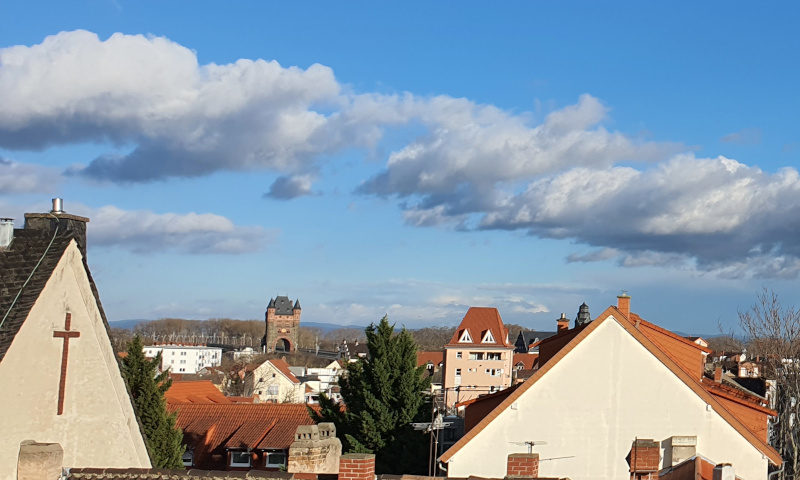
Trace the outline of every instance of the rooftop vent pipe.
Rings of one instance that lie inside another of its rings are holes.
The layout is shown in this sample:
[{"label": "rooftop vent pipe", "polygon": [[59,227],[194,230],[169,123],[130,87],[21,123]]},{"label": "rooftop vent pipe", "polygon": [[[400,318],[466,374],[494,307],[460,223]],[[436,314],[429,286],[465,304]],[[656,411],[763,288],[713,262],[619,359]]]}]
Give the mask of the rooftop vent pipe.
[{"label": "rooftop vent pipe", "polygon": [[50,213],[55,214],[59,214],[64,213],[63,210],[63,199],[59,198],[53,198],[52,201],[52,209]]},{"label": "rooftop vent pipe", "polygon": [[14,231],[13,219],[9,218],[0,218],[0,248],[8,247],[13,239],[13,229]]}]

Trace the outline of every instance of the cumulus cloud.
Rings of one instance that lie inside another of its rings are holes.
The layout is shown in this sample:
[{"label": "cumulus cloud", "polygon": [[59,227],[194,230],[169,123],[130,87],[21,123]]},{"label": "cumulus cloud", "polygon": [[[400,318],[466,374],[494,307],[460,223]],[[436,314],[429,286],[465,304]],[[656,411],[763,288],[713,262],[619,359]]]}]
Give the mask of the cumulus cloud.
[{"label": "cumulus cloud", "polygon": [[311,189],[312,183],[312,178],[308,175],[294,175],[290,176],[282,176],[277,178],[270,187],[269,191],[264,194],[264,198],[268,198],[280,200],[289,200],[300,197],[313,194]]},{"label": "cumulus cloud", "polygon": [[148,253],[162,251],[174,251],[193,254],[238,254],[260,250],[270,242],[270,233],[259,227],[236,225],[226,217],[209,213],[198,214],[194,212],[185,214],[168,213],[160,214],[149,211],[135,211],[123,210],[113,206],[106,206],[89,210],[81,213],[91,218],[91,227],[88,231],[89,241],[94,246],[116,246],[128,249],[138,253]]},{"label": "cumulus cloud", "polygon": [[42,149],[51,145],[88,141],[106,141],[133,147],[129,154],[107,154],[93,160],[81,173],[92,178],[122,182],[139,182],[177,176],[201,176],[220,169],[239,170],[262,168],[290,171],[312,162],[317,153],[335,151],[342,141],[359,142],[358,133],[344,128],[341,135],[327,134],[328,124],[339,117],[322,115],[316,108],[333,108],[339,100],[341,89],[330,68],[315,64],[305,70],[294,67],[285,68],[274,61],[242,60],[226,65],[199,65],[194,51],[163,38],[115,34],[103,42],[91,31],[61,32],[34,46],[14,46],[0,51],[0,145],[12,149]]},{"label": "cumulus cloud", "polygon": [[56,191],[61,181],[61,175],[54,169],[35,165],[19,163],[0,157],[0,195],[27,193],[50,193]]},{"label": "cumulus cloud", "polygon": [[742,145],[756,145],[761,143],[762,137],[762,133],[760,129],[754,127],[750,127],[737,132],[731,133],[724,136],[720,139],[721,142],[726,143],[732,143]]}]

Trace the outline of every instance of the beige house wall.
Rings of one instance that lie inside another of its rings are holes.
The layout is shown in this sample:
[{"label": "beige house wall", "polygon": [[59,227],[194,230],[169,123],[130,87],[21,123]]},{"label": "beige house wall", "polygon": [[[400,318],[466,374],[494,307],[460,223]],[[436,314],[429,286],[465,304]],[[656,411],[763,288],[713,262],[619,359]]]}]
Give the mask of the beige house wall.
[{"label": "beige house wall", "polygon": [[[446,405],[451,406],[457,402],[466,401],[491,392],[491,386],[500,389],[508,388],[511,384],[513,353],[513,348],[465,346],[446,347],[445,352],[445,361],[443,377],[443,386],[446,390]],[[500,354],[501,360],[485,360],[487,353]],[[483,355],[484,360],[470,360],[470,353],[479,353]],[[495,376],[486,373],[487,369],[496,371],[502,369],[502,374]],[[456,369],[461,369],[460,384],[456,375]],[[455,391],[456,386],[460,386],[459,391]],[[460,351],[462,358],[457,358]]]},{"label": "beige house wall", "polygon": [[[447,477],[504,477],[508,454],[525,452],[525,447],[512,442],[541,441],[548,443],[534,446],[534,452],[540,455],[539,473],[540,477],[566,477],[576,480],[629,478],[628,465],[625,459],[635,438],[650,438],[659,441],[678,435],[697,435],[697,453],[717,463],[732,463],[738,476],[746,480],[766,480],[768,459],[759,451],[621,326],[612,317],[603,323],[517,399],[515,403],[500,414],[452,457],[447,466]],[[665,452],[662,447],[662,467]]]},{"label": "beige house wall", "polygon": [[[253,371],[253,393],[259,396],[260,402],[293,403],[305,403],[303,384],[296,384],[292,382],[273,365],[268,361],[267,360]],[[267,394],[271,385],[278,385],[278,395],[273,395]]]},{"label": "beige house wall", "polygon": [[[29,440],[48,443],[59,443],[64,450],[64,467],[86,467],[147,468],[151,466],[132,406],[84,268],[80,251],[72,241],[0,364],[0,446],[0,480],[15,480],[20,441]],[[81,337],[70,339],[63,415],[57,415],[57,407],[63,344],[63,338],[54,338],[53,332],[65,330],[65,312],[72,314],[71,330],[79,331]]]}]

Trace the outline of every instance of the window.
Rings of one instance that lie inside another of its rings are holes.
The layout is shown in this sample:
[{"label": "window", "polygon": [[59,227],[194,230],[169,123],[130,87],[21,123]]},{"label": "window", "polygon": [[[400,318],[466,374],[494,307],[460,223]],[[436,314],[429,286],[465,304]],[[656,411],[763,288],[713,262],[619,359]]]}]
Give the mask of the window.
[{"label": "window", "polygon": [[265,452],[265,467],[281,467],[286,466],[287,462],[287,456],[284,450],[277,451],[269,451]]},{"label": "window", "polygon": [[470,360],[483,360],[484,358],[484,354],[481,352],[470,352],[469,357]]},{"label": "window", "polygon": [[191,450],[187,450],[183,455],[182,457],[183,465],[189,467],[193,466],[193,451]]},{"label": "window", "polygon": [[251,457],[249,451],[234,450],[230,452],[230,466],[235,467],[250,467],[250,463]]},{"label": "window", "polygon": [[485,373],[491,376],[498,376],[502,375],[503,370],[501,369],[486,369]]},{"label": "window", "polygon": [[462,351],[461,353],[460,351],[456,353],[456,358],[458,359],[462,359]]},{"label": "window", "polygon": [[501,360],[501,353],[487,353],[486,356],[486,360]]},{"label": "window", "polygon": [[462,333],[459,339],[460,344],[461,343],[472,343],[473,341],[468,329],[465,329]]},{"label": "window", "polygon": [[186,362],[186,360],[180,360],[180,364],[185,364]]},{"label": "window", "polygon": [[180,353],[182,356],[186,356],[187,354],[187,352],[182,352]]},{"label": "window", "polygon": [[492,330],[487,330],[484,334],[482,339],[482,343],[496,343],[491,331]]},{"label": "window", "polygon": [[461,368],[456,368],[455,371],[455,375],[456,377],[460,377],[461,375]]},{"label": "window", "polygon": [[279,393],[279,386],[277,385],[269,385],[267,389],[267,394],[270,395],[277,396]]}]

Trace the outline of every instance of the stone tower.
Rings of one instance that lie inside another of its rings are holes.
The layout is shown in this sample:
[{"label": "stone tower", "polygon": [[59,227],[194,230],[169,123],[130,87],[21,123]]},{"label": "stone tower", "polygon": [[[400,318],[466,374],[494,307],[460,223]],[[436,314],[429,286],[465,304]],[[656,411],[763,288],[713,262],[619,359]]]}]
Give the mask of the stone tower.
[{"label": "stone tower", "polygon": [[284,351],[292,352],[296,351],[299,332],[299,328],[301,313],[301,309],[298,298],[293,305],[290,299],[286,296],[278,296],[270,300],[265,315],[266,328],[262,344],[265,352]]}]

